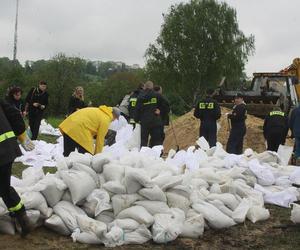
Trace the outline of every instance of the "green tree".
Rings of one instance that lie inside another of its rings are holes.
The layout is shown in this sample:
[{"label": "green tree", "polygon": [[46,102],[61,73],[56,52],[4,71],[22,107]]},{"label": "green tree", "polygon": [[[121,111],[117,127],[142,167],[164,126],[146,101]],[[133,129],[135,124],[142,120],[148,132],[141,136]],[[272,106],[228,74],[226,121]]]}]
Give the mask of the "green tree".
[{"label": "green tree", "polygon": [[196,102],[197,98],[203,94],[206,88],[211,87],[215,87],[222,76],[226,76],[229,81],[239,79],[243,74],[244,67],[249,55],[254,52],[254,37],[251,35],[247,38],[239,28],[236,16],[236,11],[225,3],[220,3],[215,0],[192,0],[188,3],[182,3],[171,7],[169,13],[164,16],[164,23],[162,26],[160,34],[155,43],[150,45],[146,52],[145,56],[147,61],[146,67],[147,73],[150,79],[163,86],[165,91],[172,94],[173,98],[175,94],[186,104],[191,107]]}]

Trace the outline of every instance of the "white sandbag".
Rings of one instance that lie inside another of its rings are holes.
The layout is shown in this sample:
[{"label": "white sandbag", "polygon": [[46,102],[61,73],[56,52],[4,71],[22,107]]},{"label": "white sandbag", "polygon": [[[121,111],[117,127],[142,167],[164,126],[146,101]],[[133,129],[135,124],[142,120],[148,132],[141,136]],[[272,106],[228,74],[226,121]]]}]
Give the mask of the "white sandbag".
[{"label": "white sandbag", "polygon": [[141,224],[145,224],[148,227],[152,225],[154,221],[154,219],[153,217],[144,207],[140,206],[133,206],[131,207],[126,209],[122,211],[117,215],[117,219],[123,219],[130,218],[135,220]]},{"label": "white sandbag", "polygon": [[41,214],[47,217],[49,214],[49,209],[47,205],[47,203],[43,195],[39,192],[27,192],[23,194],[22,193],[21,198],[26,209],[33,209],[38,210],[42,213]]},{"label": "white sandbag", "polygon": [[142,224],[143,225],[139,225],[139,227],[135,230],[131,232],[124,232],[124,244],[143,244],[147,242],[152,239],[152,235],[150,231],[148,230],[146,226]]},{"label": "white sandbag", "polygon": [[204,227],[205,223],[204,220],[203,215],[196,212],[195,210],[191,209],[187,212],[186,221],[185,219],[182,229],[182,233],[181,231],[180,237],[193,238],[199,238],[204,232]]},{"label": "white sandbag", "polygon": [[285,166],[288,165],[289,162],[292,155],[293,151],[294,148],[290,146],[283,145],[279,145],[279,147],[277,153],[280,160],[280,163]]},{"label": "white sandbag", "polygon": [[107,247],[115,247],[120,246],[124,244],[124,231],[120,228],[116,226],[113,226],[107,234],[106,232],[103,242],[106,248]]},{"label": "white sandbag", "polygon": [[126,192],[126,187],[119,182],[121,181],[109,181],[104,184],[103,183],[103,188],[109,192],[116,194],[125,194]]},{"label": "white sandbag", "polygon": [[234,195],[233,195],[229,193],[225,193],[221,194],[211,193],[213,194],[209,194],[207,197],[208,200],[219,200],[223,202],[226,206],[232,210],[236,209],[239,204],[239,202]]},{"label": "white sandbag", "polygon": [[129,232],[134,231],[141,225],[138,222],[132,219],[117,219],[115,220],[109,224],[108,223],[108,227],[109,231],[113,226],[116,226],[120,228],[125,232]]},{"label": "white sandbag", "polygon": [[174,193],[166,192],[168,206],[171,208],[178,208],[182,210],[186,213],[190,208],[191,202],[190,204],[190,200],[185,197]]},{"label": "white sandbag", "polygon": [[103,189],[95,189],[86,199],[86,201],[82,207],[87,214],[91,217],[94,217],[101,213],[103,211],[112,209],[112,207],[110,203],[110,197],[108,193]]},{"label": "white sandbag", "polygon": [[217,183],[213,184],[210,188],[210,193],[221,194],[222,192],[219,184]]},{"label": "white sandbag", "polygon": [[22,176],[22,181],[21,185],[24,187],[29,187],[35,185],[39,180],[43,179],[45,175],[42,168],[39,168],[29,167],[24,170],[23,169]]},{"label": "white sandbag", "polygon": [[292,204],[291,217],[291,221],[296,224],[299,224],[300,222],[300,205],[298,204],[294,203]]},{"label": "white sandbag", "polygon": [[144,207],[151,215],[154,215],[159,213],[163,213],[165,214],[170,213],[171,210],[165,202],[157,201],[153,201],[146,200],[142,201],[137,201],[133,204]]},{"label": "white sandbag", "polygon": [[107,225],[115,220],[115,216],[114,216],[113,212],[109,211],[104,211],[97,216],[96,217],[95,219],[98,221],[100,221],[106,224]]},{"label": "white sandbag", "polygon": [[[27,210],[26,213],[30,224],[34,226],[32,227],[36,227],[35,228],[43,225],[44,224],[44,220],[42,218],[40,211],[36,210]],[[52,216],[52,213],[51,214]]]},{"label": "white sandbag", "polygon": [[202,136],[202,137],[199,138],[196,142],[196,143],[202,150],[206,151],[210,149],[210,147],[206,139]]},{"label": "white sandbag", "polygon": [[87,233],[96,235],[99,239],[103,238],[105,233],[107,232],[107,227],[105,223],[96,220],[88,217],[84,215],[77,215],[77,222],[81,232],[85,232]]},{"label": "white sandbag", "polygon": [[185,215],[183,211],[179,209],[172,209],[172,210],[171,214],[156,214],[154,217],[154,223],[152,227],[152,229],[153,241],[157,243],[166,243],[175,240],[182,232],[183,225],[185,220]]},{"label": "white sandbag", "polygon": [[98,174],[103,172],[103,166],[106,164],[110,163],[112,161],[113,157],[111,154],[107,153],[99,153],[101,154],[97,154],[92,157],[92,162],[91,166],[94,170]]},{"label": "white sandbag", "polygon": [[223,202],[219,200],[210,200],[209,203],[213,205],[217,208],[224,214],[231,218],[232,218],[233,211],[228,208],[229,207],[225,206]]},{"label": "white sandbag", "polygon": [[4,215],[0,217],[0,233],[5,234],[11,235],[15,235],[15,225],[12,219],[9,215]]},{"label": "white sandbag", "polygon": [[253,223],[255,223],[259,221],[263,221],[268,219],[270,217],[270,213],[269,210],[265,209],[264,207],[258,206],[251,206],[247,214],[247,218]]},{"label": "white sandbag", "polygon": [[57,171],[62,171],[67,170],[69,169],[66,158],[65,158],[61,156],[62,157],[58,157],[56,160],[56,165]]},{"label": "white sandbag", "polygon": [[124,178],[125,170],[125,166],[123,165],[118,164],[114,163],[108,163],[110,164],[105,164],[103,167],[103,175],[106,181],[117,181],[122,182],[120,181]]},{"label": "white sandbag", "polygon": [[77,162],[73,163],[72,171],[73,170],[81,171],[85,172],[91,176],[96,184],[96,185],[99,189],[100,185],[99,178],[97,174],[91,167],[84,165],[80,163],[75,163]]},{"label": "white sandbag", "polygon": [[80,163],[87,166],[90,166],[92,161],[92,155],[88,153],[84,154],[79,153],[75,151],[73,152],[71,152],[69,156],[66,159],[67,162],[69,166],[73,166],[73,163]]},{"label": "white sandbag", "polygon": [[69,202],[65,201],[60,201],[53,209],[55,214],[59,216],[70,231],[72,232],[77,228],[79,227],[77,221],[77,216],[80,215],[85,215],[86,217],[86,213],[80,208],[76,206]]},{"label": "white sandbag", "polygon": [[71,232],[60,217],[58,215],[54,214],[51,217],[46,220],[45,221],[44,225],[48,228],[56,232],[61,235],[65,236],[69,236],[71,233]]},{"label": "white sandbag", "polygon": [[4,202],[3,201],[1,197],[0,199],[0,216],[7,214],[8,212],[7,208]]},{"label": "white sandbag", "polygon": [[112,198],[112,206],[115,217],[116,216],[123,210],[127,209],[128,208],[135,202],[138,200],[142,200],[142,198],[140,195],[136,194],[126,194],[122,195],[118,194],[120,195],[114,195]]},{"label": "white sandbag", "polygon": [[190,186],[186,185],[178,185],[170,189],[168,189],[168,192],[170,193],[179,194],[177,195],[183,196],[188,199],[189,199],[192,192],[192,188]]},{"label": "white sandbag", "polygon": [[221,212],[219,209],[205,201],[200,201],[192,206],[195,211],[203,215],[204,218],[212,228],[218,229],[227,228],[232,226],[236,224],[231,218]]},{"label": "white sandbag", "polygon": [[125,143],[125,147],[129,149],[130,150],[135,149],[139,149],[141,146],[141,126],[138,124],[136,124],[135,129],[133,131],[132,135],[129,140]]},{"label": "white sandbag", "polygon": [[263,185],[264,186],[269,186],[274,184],[275,182],[275,178],[271,170],[264,166],[260,164],[258,160],[256,159],[249,161],[249,168],[257,178],[259,184]]},{"label": "white sandbag", "polygon": [[168,189],[176,186],[182,184],[183,179],[182,176],[172,176],[172,175],[168,173],[157,176],[151,180],[163,190],[161,191],[164,191]]},{"label": "white sandbag", "polygon": [[144,169],[140,169],[128,167],[126,167],[125,170],[125,176],[124,181],[126,189],[128,194],[131,194],[135,193],[143,187],[144,187],[148,188],[153,187],[153,183],[149,177],[148,177],[147,173]]},{"label": "white sandbag", "polygon": [[245,198],[244,198],[236,209],[233,211],[232,216],[233,220],[237,223],[241,223],[245,221],[247,214],[250,208],[250,204],[248,200]]},{"label": "white sandbag", "polygon": [[68,187],[70,191],[72,198],[73,205],[74,204],[76,204],[87,197],[95,188],[96,190],[96,184],[93,178],[88,174],[86,172],[74,170],[67,170],[69,171],[64,171],[60,172],[61,177]]},{"label": "white sandbag", "polygon": [[83,244],[96,245],[102,244],[102,241],[94,234],[92,233],[82,232],[81,233],[79,229],[76,229],[71,235],[73,242],[78,242]]},{"label": "white sandbag", "polygon": [[140,190],[139,191],[138,193],[142,196],[148,199],[148,200],[157,201],[167,202],[167,199],[165,194],[156,184],[154,187],[150,188],[144,188]]}]

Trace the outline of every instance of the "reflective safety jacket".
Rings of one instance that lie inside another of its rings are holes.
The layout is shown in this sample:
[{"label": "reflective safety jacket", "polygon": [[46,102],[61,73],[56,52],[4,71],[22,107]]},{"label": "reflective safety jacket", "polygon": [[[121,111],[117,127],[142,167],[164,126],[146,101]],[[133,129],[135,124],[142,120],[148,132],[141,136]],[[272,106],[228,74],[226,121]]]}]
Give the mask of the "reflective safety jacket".
[{"label": "reflective safety jacket", "polygon": [[[67,135],[71,138],[77,143],[84,148],[91,154],[96,154],[102,152],[104,144],[105,137],[108,131],[108,129],[113,118],[112,111],[112,107],[102,106],[98,107],[100,108],[85,108],[81,109],[67,117],[59,126],[61,132]],[[96,137],[96,144],[94,147],[94,137]]]},{"label": "reflective safety jacket", "polygon": [[194,116],[199,119],[203,122],[216,122],[221,116],[221,112],[220,107],[216,100],[212,99],[214,98],[207,97],[207,98],[199,102],[198,103],[195,108],[194,112]]},{"label": "reflective safety jacket", "polygon": [[0,158],[0,167],[8,164],[14,161],[17,157],[21,156],[21,152],[17,142],[17,136],[19,136],[25,132],[25,125],[23,120],[20,114],[20,111],[13,106],[6,102],[0,99]]},{"label": "reflective safety jacket", "polygon": [[289,128],[288,125],[288,119],[284,112],[280,111],[271,111],[265,118],[263,129],[264,136],[266,139],[268,135],[276,133],[281,134],[281,135],[286,137]]}]

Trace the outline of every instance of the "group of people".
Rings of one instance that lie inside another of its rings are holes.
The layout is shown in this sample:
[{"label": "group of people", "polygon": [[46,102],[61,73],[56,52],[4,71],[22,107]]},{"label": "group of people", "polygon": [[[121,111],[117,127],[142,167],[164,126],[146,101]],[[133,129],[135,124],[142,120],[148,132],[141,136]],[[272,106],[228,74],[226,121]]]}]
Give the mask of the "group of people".
[{"label": "group of people", "polygon": [[[265,118],[263,128],[263,135],[267,143],[267,150],[277,152],[280,145],[284,145],[289,131],[291,129],[291,138],[295,138],[295,159],[297,159],[297,165],[300,165],[300,106],[294,109],[289,117],[279,107],[275,107]],[[206,98],[197,103],[194,112],[195,117],[201,120],[200,132],[200,136],[203,136],[208,142],[211,147],[215,146],[217,141],[217,122],[221,116],[221,110],[219,105],[216,100],[213,99],[214,91],[209,89],[207,92]],[[234,98],[234,106],[232,112],[226,114],[228,120],[228,124],[230,128],[230,132],[226,148],[226,152],[234,154],[242,154],[244,137],[246,134],[246,130],[247,107],[244,101],[242,94],[238,93]]]}]

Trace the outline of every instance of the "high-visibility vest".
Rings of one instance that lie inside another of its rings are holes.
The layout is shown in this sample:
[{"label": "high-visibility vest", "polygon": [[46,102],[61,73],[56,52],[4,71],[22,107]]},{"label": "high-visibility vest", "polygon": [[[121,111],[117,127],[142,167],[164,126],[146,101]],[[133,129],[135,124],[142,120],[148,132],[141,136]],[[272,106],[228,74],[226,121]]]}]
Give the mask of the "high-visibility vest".
[{"label": "high-visibility vest", "polygon": [[10,132],[6,132],[0,135],[0,143],[8,139],[15,137],[15,135],[13,131],[8,131]]}]

